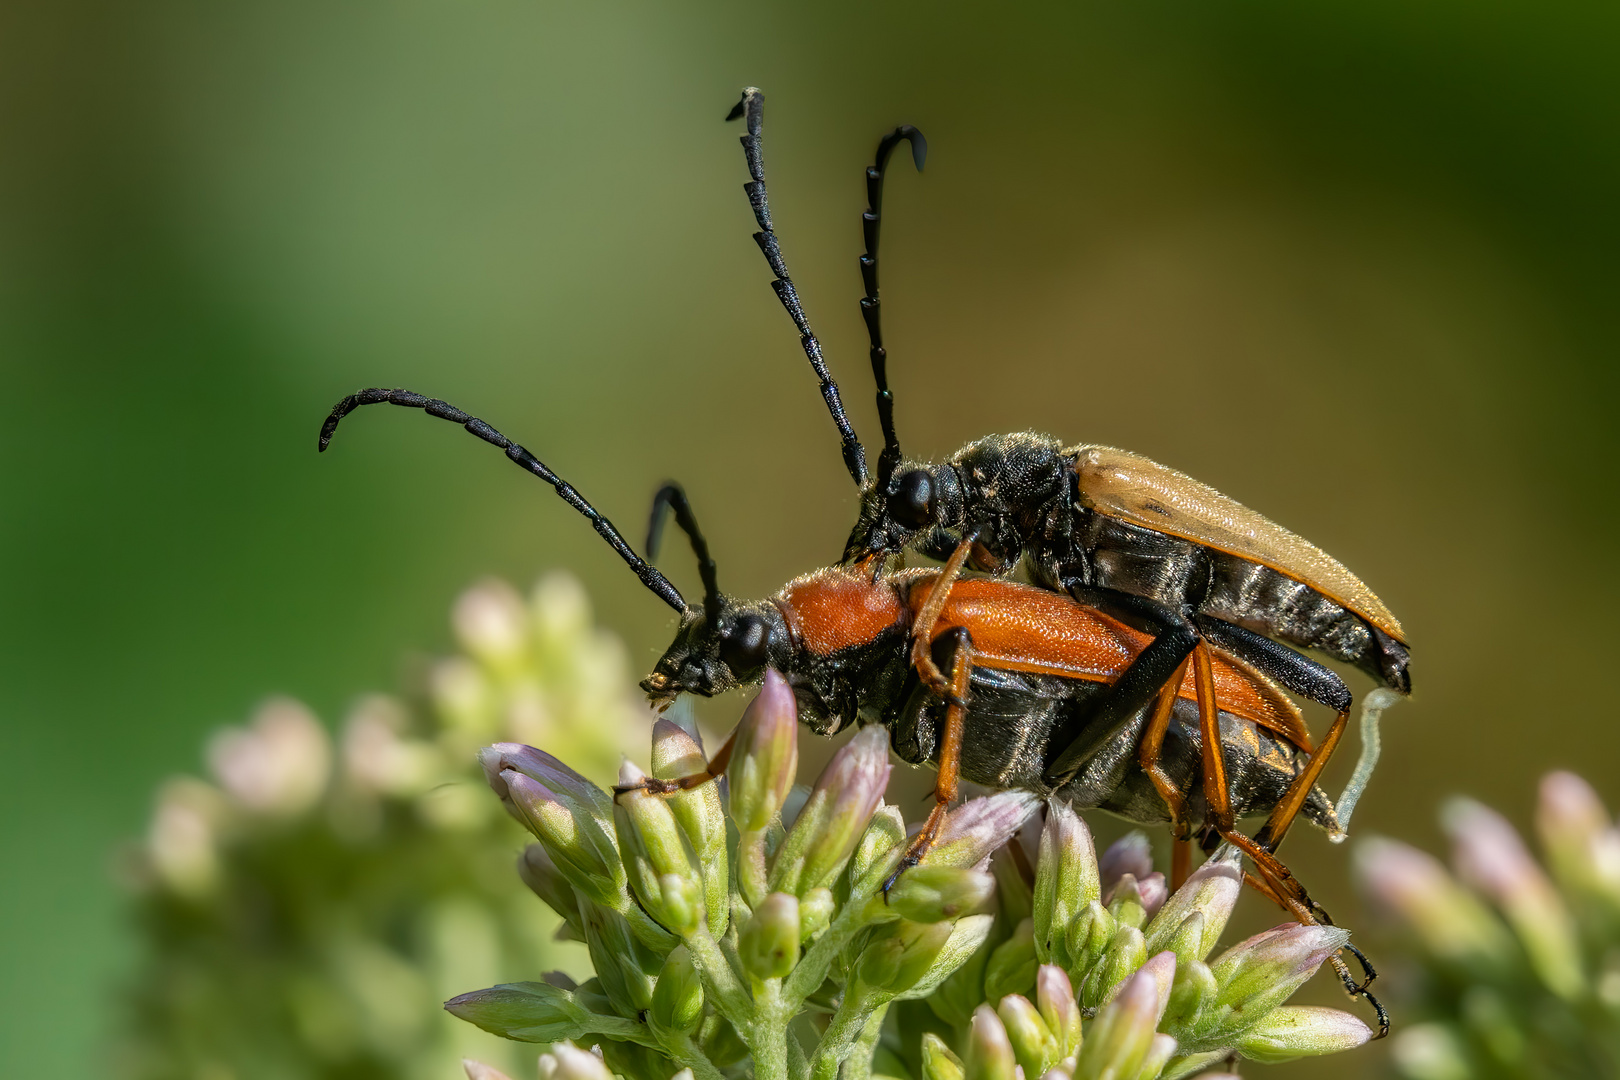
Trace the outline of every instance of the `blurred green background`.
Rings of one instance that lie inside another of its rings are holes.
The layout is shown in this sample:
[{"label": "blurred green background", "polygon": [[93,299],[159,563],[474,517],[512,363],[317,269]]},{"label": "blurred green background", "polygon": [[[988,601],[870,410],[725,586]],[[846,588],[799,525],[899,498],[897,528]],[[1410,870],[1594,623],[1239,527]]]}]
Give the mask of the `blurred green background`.
[{"label": "blurred green background", "polygon": [[[6,1075],[92,1076],[134,948],[109,867],[117,844],[141,832],[156,782],[198,765],[202,738],[273,691],[300,695],[330,720],[360,691],[394,686],[401,656],[446,645],[446,609],[457,588],[490,571],[524,583],[552,565],[576,570],[639,664],[650,663],[673,622],[575,515],[476,441],[398,409],[359,415],[322,459],[313,436],[331,402],[361,385],[404,385],[454,401],[522,440],[637,536],[653,486],[670,475],[686,482],[732,591],[757,595],[838,555],[854,506],[830,426],[750,234],[736,130],[720,121],[744,83],[764,86],[774,215],[794,274],[864,437],[877,435],[857,308],[861,170],[886,127],[912,121],[931,139],[927,173],[896,172],[886,208],[884,297],[902,437],[909,453],[935,457],[985,433],[1027,427],[1130,448],[1192,473],[1331,550],[1381,592],[1414,641],[1416,698],[1390,715],[1385,758],[1357,825],[1433,844],[1436,798],[1467,790],[1523,818],[1540,770],[1572,765],[1616,802],[1620,731],[1606,693],[1617,647],[1612,451],[1620,175],[1620,12],[1601,4],[1367,2],[976,6],[958,4],[100,3],[62,0],[0,10],[0,358],[5,374],[0,537],[0,1055]],[[1342,851],[1303,833],[1291,857],[1336,910],[1353,911]],[[696,576],[671,547],[672,575],[686,587]],[[1333,1065],[1360,1075],[1377,1052]]]}]

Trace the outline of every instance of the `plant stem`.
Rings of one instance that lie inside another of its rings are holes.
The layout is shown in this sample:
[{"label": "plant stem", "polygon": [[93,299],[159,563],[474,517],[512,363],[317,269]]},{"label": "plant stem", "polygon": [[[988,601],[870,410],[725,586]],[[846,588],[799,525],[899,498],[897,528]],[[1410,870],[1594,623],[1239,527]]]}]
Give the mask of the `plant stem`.
[{"label": "plant stem", "polygon": [[[874,1000],[878,995],[874,993],[861,993],[852,985],[835,1012],[815,1052],[812,1062],[811,1080],[837,1080],[840,1065],[850,1057],[851,1049],[862,1034],[875,1004]],[[880,1011],[884,1005],[876,1005]]]},{"label": "plant stem", "polygon": [[693,963],[706,983],[713,989],[716,1009],[740,1031],[747,1030],[754,1011],[748,992],[713,937],[706,928],[700,927],[685,939]]},{"label": "plant stem", "polygon": [[854,1043],[846,1059],[846,1067],[843,1074],[843,1080],[871,1080],[873,1054],[881,1034],[882,1025],[889,1005],[885,1002],[871,1012],[859,1037]]},{"label": "plant stem", "polygon": [[650,1025],[657,1039],[657,1047],[669,1056],[678,1066],[691,1069],[696,1080],[723,1080],[721,1073],[698,1047],[690,1036],[679,1031],[661,1027],[653,1021]]},{"label": "plant stem", "polygon": [[751,1031],[750,1048],[754,1062],[754,1080],[788,1080],[788,1037],[787,1026],[790,1016],[784,1005],[781,978],[772,978],[757,984],[760,988],[755,1004],[755,1018]]}]

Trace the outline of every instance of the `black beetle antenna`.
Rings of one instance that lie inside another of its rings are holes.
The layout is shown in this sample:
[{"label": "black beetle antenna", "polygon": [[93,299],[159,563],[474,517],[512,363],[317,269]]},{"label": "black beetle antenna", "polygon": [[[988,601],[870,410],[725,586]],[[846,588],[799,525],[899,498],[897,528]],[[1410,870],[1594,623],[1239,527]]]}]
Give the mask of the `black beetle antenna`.
[{"label": "black beetle antenna", "polygon": [[710,627],[717,626],[721,603],[716,564],[703,537],[683,488],[676,482],[668,481],[658,490],[653,499],[645,547],[646,557],[650,560],[656,558],[664,522],[666,509],[672,510],[678,526],[687,534],[698,562],[700,575],[704,586],[704,608]]},{"label": "black beetle antenna", "polygon": [[886,370],[886,353],[882,338],[877,263],[885,169],[891,153],[902,140],[910,142],[915,167],[919,172],[923,169],[927,152],[927,142],[921,132],[911,125],[901,125],[880,140],[873,165],[865,169],[869,207],[862,215],[863,232],[866,250],[859,260],[865,293],[860,305],[870,340],[870,359],[877,390],[877,405],[884,438],[884,448],[880,456],[877,471],[877,486],[885,487],[902,458],[894,421],[894,401],[888,385]]},{"label": "black beetle antenna", "polygon": [[483,420],[473,417],[443,401],[402,389],[368,388],[339,401],[321,427],[317,450],[325,452],[341,419],[360,406],[384,403],[424,410],[428,415],[461,425],[470,433],[502,449],[511,461],[553,486],[561,498],[590,521],[596,531],[624,560],[644,585],[678,612],[684,613],[689,609],[678,591],[663,575],[636,554],[609,520],[599,514],[587,500],[522,446],[508,439]]},{"label": "black beetle antenna", "polygon": [[744,88],[740,100],[727,116],[727,121],[745,116],[747,132],[741,139],[751,179],[744,187],[760,230],[754,237],[775,276],[771,285],[799,331],[803,349],[820,382],[821,392],[841,436],[844,461],[851,476],[860,487],[864,487],[868,478],[864,451],[844,411],[838,388],[825,363],[820,344],[811,329],[782,257],[777,237],[773,231],[765,182],[761,141],[763,94],[757,87]]}]

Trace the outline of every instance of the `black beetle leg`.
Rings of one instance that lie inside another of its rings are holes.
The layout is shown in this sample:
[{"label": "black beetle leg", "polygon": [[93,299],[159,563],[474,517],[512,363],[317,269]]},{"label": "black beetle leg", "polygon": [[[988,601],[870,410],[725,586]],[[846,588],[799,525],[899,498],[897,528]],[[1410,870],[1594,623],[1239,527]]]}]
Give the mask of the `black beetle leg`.
[{"label": "black beetle leg", "polygon": [[1161,690],[1171,684],[1200,640],[1192,621],[1160,603],[1106,590],[1080,589],[1077,600],[1114,615],[1113,607],[1153,626],[1157,635],[1110,687],[1097,693],[1085,707],[1056,725],[1048,738],[1043,782],[1055,789],[1069,781],[1100,748],[1111,743],[1138,714],[1158,697]]},{"label": "black beetle leg", "polygon": [[1242,660],[1287,689],[1337,712],[1349,712],[1353,699],[1349,689],[1335,672],[1291,648],[1245,628],[1198,613],[1193,618],[1201,637],[1215,647]]}]

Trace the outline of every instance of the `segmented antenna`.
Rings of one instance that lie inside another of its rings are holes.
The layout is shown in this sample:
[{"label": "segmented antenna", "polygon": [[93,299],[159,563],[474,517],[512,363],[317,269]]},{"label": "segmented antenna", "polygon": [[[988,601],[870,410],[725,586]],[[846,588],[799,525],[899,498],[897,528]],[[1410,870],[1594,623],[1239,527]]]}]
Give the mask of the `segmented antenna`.
[{"label": "segmented antenna", "polygon": [[508,439],[484,421],[468,414],[443,401],[402,389],[368,388],[349,396],[337,403],[321,427],[317,450],[325,452],[341,419],[360,406],[384,403],[423,410],[429,415],[463,426],[466,431],[503,450],[511,461],[554,487],[562,499],[590,521],[595,530],[624,560],[644,585],[678,612],[684,613],[689,609],[678,591],[663,575],[636,554],[609,520],[599,514],[587,500],[522,446]]},{"label": "segmented antenna", "polygon": [[717,567],[697,523],[689,502],[680,484],[669,480],[658,490],[653,500],[644,550],[648,560],[656,559],[667,508],[673,511],[677,525],[687,534],[697,560],[704,589],[704,608],[710,627],[716,626],[721,607],[721,598],[717,578]]},{"label": "segmented antenna", "polygon": [[859,487],[865,487],[868,477],[864,451],[844,411],[838,388],[825,363],[820,344],[810,327],[782,257],[778,241],[772,227],[765,182],[761,141],[763,94],[757,87],[744,88],[740,101],[727,116],[728,121],[744,116],[747,132],[740,140],[744,149],[751,180],[744,186],[760,230],[754,237],[775,276],[771,285],[799,331],[803,349],[820,382],[820,389],[841,436],[843,457],[847,469]]},{"label": "segmented antenna", "polygon": [[886,365],[887,354],[883,344],[877,269],[877,256],[880,233],[883,188],[886,166],[891,153],[902,140],[910,141],[915,168],[920,172],[924,168],[928,144],[921,132],[911,125],[901,125],[880,140],[873,165],[865,169],[869,207],[862,215],[863,233],[866,251],[859,259],[865,294],[860,304],[870,340],[870,360],[877,390],[877,405],[884,438],[884,448],[880,456],[877,471],[877,487],[885,487],[902,458],[893,416],[894,402],[887,382]]}]

